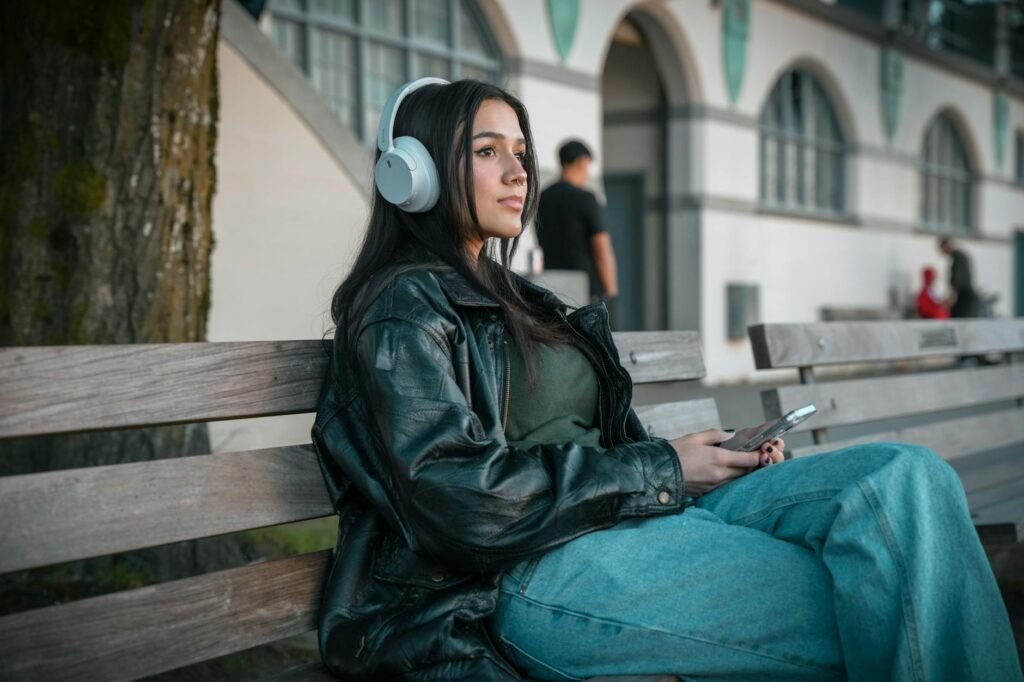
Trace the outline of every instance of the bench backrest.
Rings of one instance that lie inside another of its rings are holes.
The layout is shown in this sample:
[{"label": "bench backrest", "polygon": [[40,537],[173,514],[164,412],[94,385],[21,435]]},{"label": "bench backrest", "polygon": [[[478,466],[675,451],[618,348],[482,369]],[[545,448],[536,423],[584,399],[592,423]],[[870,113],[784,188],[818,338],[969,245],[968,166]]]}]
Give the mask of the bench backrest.
[{"label": "bench backrest", "polygon": [[[761,324],[749,329],[757,369],[798,369],[801,385],[786,385],[761,392],[766,419],[775,418],[801,405],[814,402],[819,412],[794,431],[812,431],[814,444],[793,449],[793,456],[803,456],[862,442],[889,440],[923,444],[950,461],[1024,442],[1024,363],[1012,362],[1024,349],[1024,319],[848,322]],[[1024,459],[1011,458],[977,474],[969,484],[989,488],[1011,472],[1018,478],[984,509],[971,498],[979,529],[987,523],[983,514],[993,512],[986,537],[1006,531],[1015,538],[1023,530],[1015,519],[1010,528],[994,519],[1006,516],[1002,504],[1024,494]],[[825,377],[820,370],[857,363],[862,374],[859,378]],[[875,422],[859,435],[839,440],[830,437],[829,429]],[[937,413],[928,424],[893,428],[885,420]],[[994,365],[961,362],[965,356],[993,356],[1002,363]],[[957,468],[969,469],[975,464],[966,462]]]},{"label": "bench backrest", "polygon": [[[205,537],[328,516],[333,512],[311,444],[0,477],[0,574]],[[0,438],[172,424],[313,412],[326,367],[326,354],[320,341],[261,342],[10,348],[0,350]],[[330,552],[319,551],[0,617],[0,677],[7,679],[135,679],[313,630],[323,572]],[[639,332],[615,334],[623,363],[637,384],[698,379],[705,374],[699,336],[693,332]],[[638,411],[652,433],[671,436],[719,425],[713,399],[639,407]]]}]

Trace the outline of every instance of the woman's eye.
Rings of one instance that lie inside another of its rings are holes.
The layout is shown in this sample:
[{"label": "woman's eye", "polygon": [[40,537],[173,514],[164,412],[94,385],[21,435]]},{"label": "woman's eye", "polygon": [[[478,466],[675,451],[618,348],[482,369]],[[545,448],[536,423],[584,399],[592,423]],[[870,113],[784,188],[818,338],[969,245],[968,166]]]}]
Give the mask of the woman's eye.
[{"label": "woman's eye", "polygon": [[517,159],[521,164],[525,163],[527,156],[526,152],[517,152],[515,155]]},{"label": "woman's eye", "polygon": [[487,147],[476,150],[475,154],[482,156],[491,156],[495,153],[493,147]]}]

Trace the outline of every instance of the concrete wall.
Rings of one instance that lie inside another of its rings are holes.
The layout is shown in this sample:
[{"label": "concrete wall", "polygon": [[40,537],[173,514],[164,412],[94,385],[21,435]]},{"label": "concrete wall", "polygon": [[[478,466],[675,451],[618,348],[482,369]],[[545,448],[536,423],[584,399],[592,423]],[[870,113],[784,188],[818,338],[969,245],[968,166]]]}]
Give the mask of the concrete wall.
[{"label": "concrete wall", "polygon": [[[1007,156],[1001,168],[994,161],[991,88],[916,57],[904,56],[904,90],[898,129],[892,142],[885,138],[879,97],[880,49],[875,43],[792,9],[777,0],[753,0],[745,78],[736,104],[730,103],[724,79],[721,4],[692,0],[607,0],[582,2],[574,46],[564,64],[557,54],[549,28],[545,0],[479,0],[508,66],[507,84],[529,107],[544,182],[557,175],[556,149],[565,138],[581,137],[595,148],[595,178],[607,169],[641,167],[656,175],[657,158],[640,159],[653,143],[650,129],[604,130],[602,115],[637,97],[621,74],[604,73],[616,26],[629,14],[658,45],[653,52],[670,111],[664,146],[669,190],[664,198],[668,269],[648,276],[647,287],[668,290],[667,325],[703,331],[711,381],[737,381],[754,377],[747,343],[726,341],[724,285],[736,281],[760,285],[764,321],[811,321],[822,306],[885,306],[893,287],[913,288],[921,265],[946,266],[931,237],[918,229],[920,194],[918,160],[926,126],[942,110],[952,111],[961,126],[978,179],[975,196],[977,234],[962,242],[974,258],[980,287],[1004,293],[997,312],[1012,310],[1012,234],[1024,226],[1024,190],[1011,182],[1014,132],[1024,128],[1024,101],[1012,98]],[[214,305],[210,338],[313,337],[320,329],[327,298],[360,234],[366,204],[352,180],[327,156],[316,153],[316,139],[233,53],[222,50],[223,117],[218,158],[221,185],[215,205]],[[759,113],[779,75],[795,66],[813,71],[830,95],[849,146],[845,221],[831,221],[766,212],[759,205]],[[525,235],[524,250],[533,244],[532,234]]]},{"label": "concrete wall", "polygon": [[[273,88],[269,86],[231,46],[222,42],[219,47],[221,113],[216,151],[218,185],[212,208],[215,243],[212,259],[212,297],[208,339],[214,341],[304,339],[320,338],[330,326],[329,311],[330,296],[342,277],[363,234],[367,207],[359,188],[328,154],[321,143]],[[211,439],[215,450],[233,449],[308,441],[310,415],[211,424]]]}]

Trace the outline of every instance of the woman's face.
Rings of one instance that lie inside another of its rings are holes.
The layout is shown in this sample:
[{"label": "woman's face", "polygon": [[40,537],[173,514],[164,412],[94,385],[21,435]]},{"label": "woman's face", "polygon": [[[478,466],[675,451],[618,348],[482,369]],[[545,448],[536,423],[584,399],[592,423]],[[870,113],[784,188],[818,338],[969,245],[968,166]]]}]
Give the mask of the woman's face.
[{"label": "woman's face", "polygon": [[522,215],[527,186],[527,176],[523,166],[527,150],[516,112],[504,101],[491,99],[482,103],[474,119],[472,143],[472,164],[475,208],[480,227],[480,239],[468,245],[471,254],[476,257],[487,238],[514,238],[522,232]]}]

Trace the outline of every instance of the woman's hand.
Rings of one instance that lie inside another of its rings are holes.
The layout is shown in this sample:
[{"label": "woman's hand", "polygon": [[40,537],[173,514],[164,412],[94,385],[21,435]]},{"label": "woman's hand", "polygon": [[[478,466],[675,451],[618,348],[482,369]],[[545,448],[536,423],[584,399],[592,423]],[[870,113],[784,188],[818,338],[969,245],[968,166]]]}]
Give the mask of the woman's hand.
[{"label": "woman's hand", "polygon": [[696,498],[761,466],[765,466],[783,461],[784,441],[778,438],[764,444],[758,451],[750,452],[733,451],[715,446],[731,438],[733,433],[716,428],[681,437],[671,442],[683,469],[686,494]]}]

